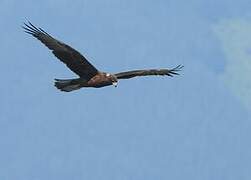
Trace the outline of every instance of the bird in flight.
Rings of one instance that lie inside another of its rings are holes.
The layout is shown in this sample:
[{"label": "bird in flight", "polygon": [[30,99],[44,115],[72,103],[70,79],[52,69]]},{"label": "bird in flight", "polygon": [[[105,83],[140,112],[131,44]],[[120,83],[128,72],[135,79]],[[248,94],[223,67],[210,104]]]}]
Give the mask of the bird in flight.
[{"label": "bird in flight", "polygon": [[171,69],[156,69],[136,70],[121,72],[114,74],[99,71],[96,67],[95,67],[81,54],[70,46],[54,38],[42,29],[35,26],[30,22],[27,23],[24,23],[23,28],[26,33],[30,34],[42,42],[45,46],[49,48],[56,57],[65,64],[68,68],[79,76],[78,78],[70,79],[55,79],[55,86],[60,90],[65,92],[69,92],[75,90],[77,90],[83,87],[91,87],[98,88],[106,86],[114,85],[116,87],[119,79],[127,79],[139,76],[148,76],[159,75],[163,76],[166,75],[168,76],[179,75],[178,73],[183,67],[181,64],[176,67]]}]

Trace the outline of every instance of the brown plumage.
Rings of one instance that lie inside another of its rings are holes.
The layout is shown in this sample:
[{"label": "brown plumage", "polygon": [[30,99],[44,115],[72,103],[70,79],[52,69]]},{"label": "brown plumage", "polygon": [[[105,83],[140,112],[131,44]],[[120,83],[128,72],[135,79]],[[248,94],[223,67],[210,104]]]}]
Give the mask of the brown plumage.
[{"label": "brown plumage", "polygon": [[53,54],[60,60],[71,70],[79,76],[79,78],[73,79],[55,79],[55,86],[59,89],[63,91],[67,92],[79,89],[83,87],[93,87],[98,88],[111,85],[117,85],[118,79],[127,79],[132,78],[138,76],[165,75],[169,76],[178,75],[178,71],[179,71],[184,67],[180,65],[172,69],[156,69],[140,70],[136,70],[111,74],[99,71],[82,55],[77,51],[68,45],[64,43],[57,40],[50,35],[42,29],[35,27],[32,23],[28,22],[29,23],[24,23],[23,29],[24,29],[26,33],[30,34],[39,40],[52,51]]}]

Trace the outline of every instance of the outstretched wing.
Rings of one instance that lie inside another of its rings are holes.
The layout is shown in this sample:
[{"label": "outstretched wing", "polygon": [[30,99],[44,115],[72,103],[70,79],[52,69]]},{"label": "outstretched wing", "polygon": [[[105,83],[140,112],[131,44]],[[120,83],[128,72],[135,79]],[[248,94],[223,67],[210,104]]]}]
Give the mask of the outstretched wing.
[{"label": "outstretched wing", "polygon": [[117,78],[118,79],[127,79],[132,78],[138,76],[145,76],[158,75],[162,75],[162,76],[166,75],[168,76],[179,75],[178,72],[179,71],[184,67],[182,65],[178,65],[178,66],[172,69],[156,69],[142,70],[138,70],[123,72],[115,74],[115,75]]},{"label": "outstretched wing", "polygon": [[98,71],[92,64],[88,62],[86,58],[77,51],[68,45],[61,42],[57,40],[43,30],[43,29],[35,27],[34,25],[29,22],[28,23],[28,24],[24,23],[23,29],[24,29],[26,33],[30,34],[39,40],[52,51],[53,54],[64,63],[74,72],[81,77],[87,80],[91,79],[94,76],[98,73]]}]

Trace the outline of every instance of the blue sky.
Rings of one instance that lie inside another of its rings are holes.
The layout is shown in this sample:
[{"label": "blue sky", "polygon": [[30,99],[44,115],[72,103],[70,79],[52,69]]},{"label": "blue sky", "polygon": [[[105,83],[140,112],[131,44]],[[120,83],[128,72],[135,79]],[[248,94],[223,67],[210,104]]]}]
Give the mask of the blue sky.
[{"label": "blue sky", "polygon": [[[128,180],[168,179],[221,180],[250,179],[251,157],[250,129],[251,125],[251,37],[251,5],[249,0],[221,0],[203,1],[193,0],[189,1],[181,0],[102,0],[77,0],[73,2],[64,0],[25,1],[4,0],[0,2],[1,49],[0,58],[1,89],[0,98],[0,179],[40,180],[49,179]],[[29,20],[55,37],[79,50],[101,71],[114,72],[144,68],[170,68],[182,63],[185,67],[181,76],[172,78],[164,77],[145,77],[120,81],[117,88],[109,87],[98,89],[83,89],[70,93],[62,93],[53,87],[53,78],[70,78],[75,76],[38,41],[24,33],[20,27],[25,20]]]}]

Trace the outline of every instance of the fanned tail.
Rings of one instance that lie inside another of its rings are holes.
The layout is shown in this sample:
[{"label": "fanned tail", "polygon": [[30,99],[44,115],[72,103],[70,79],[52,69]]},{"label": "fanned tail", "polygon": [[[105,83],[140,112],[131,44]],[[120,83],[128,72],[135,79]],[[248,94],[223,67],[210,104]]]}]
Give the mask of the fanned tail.
[{"label": "fanned tail", "polygon": [[56,87],[60,90],[66,92],[70,92],[74,90],[77,90],[81,88],[80,83],[75,79],[55,79],[55,85],[54,83],[55,87]]}]

